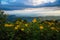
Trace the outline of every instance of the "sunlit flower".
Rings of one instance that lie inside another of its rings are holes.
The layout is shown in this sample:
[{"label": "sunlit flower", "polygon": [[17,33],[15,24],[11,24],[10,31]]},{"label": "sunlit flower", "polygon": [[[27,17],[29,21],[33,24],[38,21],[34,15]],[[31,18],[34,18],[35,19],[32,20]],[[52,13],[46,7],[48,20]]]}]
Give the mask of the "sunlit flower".
[{"label": "sunlit flower", "polygon": [[20,24],[20,21],[16,21],[16,24]]},{"label": "sunlit flower", "polygon": [[26,27],[28,27],[28,24],[25,24]]},{"label": "sunlit flower", "polygon": [[52,30],[55,30],[55,27],[51,27]]},{"label": "sunlit flower", "polygon": [[55,24],[52,22],[48,22],[49,26],[50,26]]},{"label": "sunlit flower", "polygon": [[17,25],[15,28],[16,31],[20,26],[21,25]]},{"label": "sunlit flower", "polygon": [[15,26],[18,27],[20,27],[20,25]]},{"label": "sunlit flower", "polygon": [[22,31],[24,31],[24,28],[21,28]]},{"label": "sunlit flower", "polygon": [[49,25],[52,25],[52,23],[48,22]]},{"label": "sunlit flower", "polygon": [[55,31],[60,32],[58,30]]},{"label": "sunlit flower", "polygon": [[36,18],[35,17],[32,21],[33,23],[37,22]]},{"label": "sunlit flower", "polygon": [[19,27],[15,27],[15,30],[19,29],[17,28]]},{"label": "sunlit flower", "polygon": [[15,25],[12,24],[4,24],[5,27],[11,27]]},{"label": "sunlit flower", "polygon": [[41,24],[40,29],[44,29],[44,28]]}]

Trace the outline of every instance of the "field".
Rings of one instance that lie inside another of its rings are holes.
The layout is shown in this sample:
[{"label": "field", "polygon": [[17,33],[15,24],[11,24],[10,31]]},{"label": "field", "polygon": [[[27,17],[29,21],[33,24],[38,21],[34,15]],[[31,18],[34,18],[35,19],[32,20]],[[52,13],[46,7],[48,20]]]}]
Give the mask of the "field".
[{"label": "field", "polygon": [[[52,19],[54,20],[44,20],[42,22],[40,18],[38,18],[38,19],[34,17],[32,20],[33,21],[28,22],[28,20],[23,20],[17,17],[17,19],[12,22],[13,21],[8,21],[7,18],[8,15],[4,14],[4,15],[0,13],[0,39],[3,40],[60,40],[60,21],[56,20]],[[3,13],[3,12],[2,11],[2,13]],[[12,19],[11,18],[11,20],[12,20]]]}]

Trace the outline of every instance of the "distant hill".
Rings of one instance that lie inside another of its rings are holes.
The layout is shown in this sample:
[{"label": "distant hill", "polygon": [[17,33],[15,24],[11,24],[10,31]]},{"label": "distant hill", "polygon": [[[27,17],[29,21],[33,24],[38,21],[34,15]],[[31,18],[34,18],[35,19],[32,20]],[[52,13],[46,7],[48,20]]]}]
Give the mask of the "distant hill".
[{"label": "distant hill", "polygon": [[42,20],[59,20],[60,22],[60,16],[46,16],[34,17],[24,17],[18,16],[20,17],[13,15],[9,15],[7,18],[8,21],[13,21],[17,19],[17,18],[21,18],[23,20],[31,21],[35,18],[38,19],[38,18]]}]

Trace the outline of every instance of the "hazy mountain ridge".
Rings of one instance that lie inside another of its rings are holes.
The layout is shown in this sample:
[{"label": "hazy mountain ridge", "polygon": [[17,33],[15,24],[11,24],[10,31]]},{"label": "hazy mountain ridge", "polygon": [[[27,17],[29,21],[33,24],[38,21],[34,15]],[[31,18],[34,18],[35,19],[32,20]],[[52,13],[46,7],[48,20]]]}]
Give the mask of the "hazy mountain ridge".
[{"label": "hazy mountain ridge", "polygon": [[59,20],[60,22],[60,16],[45,16],[33,17],[24,17],[12,15],[9,15],[8,17],[8,21],[13,21],[17,19],[17,18],[21,18],[23,20],[32,21],[34,18],[44,20]]}]

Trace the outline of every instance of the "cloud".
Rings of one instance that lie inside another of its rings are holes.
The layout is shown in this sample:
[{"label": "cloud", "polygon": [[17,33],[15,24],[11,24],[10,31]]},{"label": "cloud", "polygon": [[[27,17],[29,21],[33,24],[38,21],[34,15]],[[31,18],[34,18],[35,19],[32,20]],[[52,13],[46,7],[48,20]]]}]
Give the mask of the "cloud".
[{"label": "cloud", "polygon": [[9,0],[9,2],[16,2],[16,0]]},{"label": "cloud", "polygon": [[9,4],[9,3],[5,1],[1,1],[2,6],[4,4]]},{"label": "cloud", "polygon": [[[1,3],[0,10],[21,10],[27,8],[37,8],[40,7],[38,8],[45,7],[53,7],[57,6],[60,7],[60,0],[2,0]],[[4,4],[4,5],[3,6],[3,4]]]},{"label": "cloud", "polygon": [[5,13],[7,13],[11,15],[15,15],[26,16],[31,16],[29,17],[33,16],[31,17],[42,16],[60,16],[60,8],[58,7],[44,7],[42,8],[28,8],[23,10],[19,10],[9,11],[5,11]]},{"label": "cloud", "polygon": [[26,5],[30,5],[35,6],[40,5],[46,3],[50,3],[48,2],[52,3],[56,1],[57,0],[28,0],[25,2]]}]

